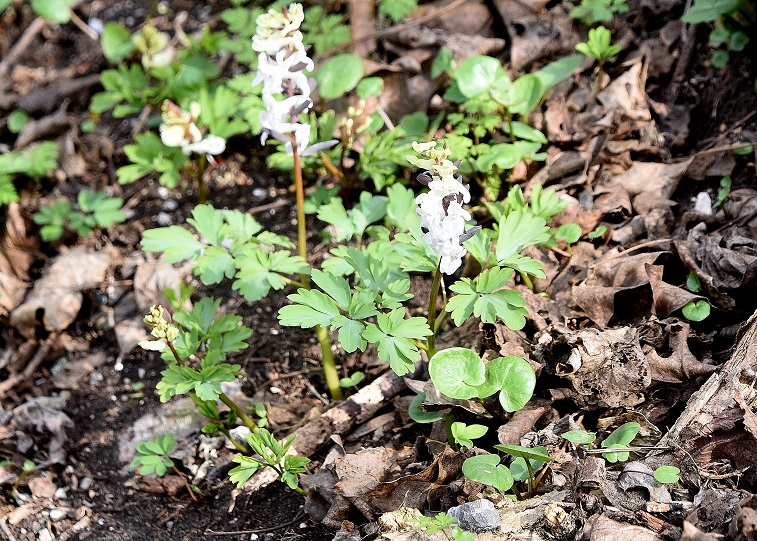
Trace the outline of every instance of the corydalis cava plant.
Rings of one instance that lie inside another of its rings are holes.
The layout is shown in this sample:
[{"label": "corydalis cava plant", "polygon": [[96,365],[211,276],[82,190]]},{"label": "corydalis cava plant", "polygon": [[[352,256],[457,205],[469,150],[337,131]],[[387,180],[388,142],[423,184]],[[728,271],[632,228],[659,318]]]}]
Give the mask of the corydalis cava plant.
[{"label": "corydalis cava plant", "polygon": [[310,83],[304,71],[314,69],[313,61],[308,57],[303,44],[300,26],[304,19],[302,4],[294,3],[287,7],[282,7],[280,11],[273,8],[256,19],[257,29],[252,41],[253,50],[259,52],[257,73],[253,81],[253,86],[263,83],[262,99],[267,109],[259,113],[263,131],[260,141],[264,144],[269,135],[285,143],[286,151],[289,155],[293,154],[292,141],[296,142],[297,151],[301,156],[315,153],[319,150],[333,146],[334,142],[321,143],[307,148],[310,137],[310,124],[298,122],[299,114],[308,112],[312,105]]},{"label": "corydalis cava plant", "polygon": [[412,148],[424,157],[408,156],[408,161],[415,166],[427,170],[417,176],[418,181],[427,186],[431,190],[416,197],[417,209],[426,240],[435,252],[441,256],[439,270],[446,274],[452,274],[459,268],[467,252],[461,243],[472,236],[481,228],[477,226],[465,232],[465,225],[471,218],[470,214],[461,205],[470,201],[470,194],[467,186],[463,184],[461,176],[456,176],[459,164],[453,163],[448,159],[450,152],[448,148],[436,149],[436,142],[419,143],[413,141]]},{"label": "corydalis cava plant", "polygon": [[162,122],[159,128],[162,142],[168,147],[181,147],[183,154],[188,155],[193,152],[210,156],[222,154],[225,150],[226,142],[221,136],[209,135],[203,138],[202,134],[196,123],[201,111],[199,103],[193,101],[190,105],[189,112],[184,111],[169,100],[165,100],[162,107]]}]

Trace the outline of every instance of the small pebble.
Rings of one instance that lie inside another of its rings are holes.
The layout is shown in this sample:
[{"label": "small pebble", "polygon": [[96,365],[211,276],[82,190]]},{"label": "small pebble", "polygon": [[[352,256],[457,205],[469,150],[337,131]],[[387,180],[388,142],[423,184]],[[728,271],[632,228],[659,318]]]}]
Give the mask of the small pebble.
[{"label": "small pebble", "polygon": [[142,379],[144,378],[146,374],[146,370],[145,369],[140,367],[139,369],[138,367],[138,375],[140,379]]},{"label": "small pebble", "polygon": [[174,199],[166,199],[161,206],[162,211],[170,212],[174,211],[179,207],[179,203]]},{"label": "small pebble", "polygon": [[253,188],[252,193],[253,196],[257,198],[261,198],[266,196],[267,192],[265,189],[261,188]]},{"label": "small pebble", "polygon": [[165,200],[166,199],[167,199],[170,193],[168,189],[169,188],[163,187],[165,186],[162,186],[158,187],[157,192],[160,198]]},{"label": "small pebble", "polygon": [[54,493],[54,497],[60,499],[65,499],[67,496],[66,490],[62,488],[58,488]]},{"label": "small pebble", "polygon": [[157,216],[156,220],[159,225],[164,227],[172,225],[173,221],[170,215],[165,212],[160,211]]},{"label": "small pebble", "polygon": [[253,533],[250,536],[250,541],[256,541],[260,538],[259,537],[257,534]]},{"label": "small pebble", "polygon": [[282,389],[281,389],[277,387],[273,386],[269,389],[271,393],[276,394],[281,394],[283,393]]},{"label": "small pebble", "polygon": [[98,18],[90,18],[87,25],[99,35],[103,34],[105,26],[104,22]]},{"label": "small pebble", "polygon": [[42,528],[38,533],[38,541],[54,541],[54,538],[52,534],[47,528]]},{"label": "small pebble", "polygon": [[114,365],[114,369],[116,372],[120,372],[123,371],[124,367],[123,363],[119,362]]},{"label": "small pebble", "polygon": [[52,509],[49,514],[50,519],[53,521],[57,521],[67,516],[67,512],[61,509]]},{"label": "small pebble", "polygon": [[80,484],[80,488],[83,490],[88,490],[92,485],[93,480],[89,477],[85,477],[81,480]]}]

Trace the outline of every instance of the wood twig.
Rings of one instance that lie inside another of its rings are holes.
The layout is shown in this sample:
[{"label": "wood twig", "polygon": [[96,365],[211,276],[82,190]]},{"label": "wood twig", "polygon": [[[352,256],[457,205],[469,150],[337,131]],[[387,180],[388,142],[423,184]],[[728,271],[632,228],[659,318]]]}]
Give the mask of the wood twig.
[{"label": "wood twig", "polygon": [[33,375],[36,370],[47,357],[53,345],[57,339],[59,333],[52,333],[48,338],[41,342],[39,347],[36,352],[23,371],[10,377],[4,381],[0,382],[0,399],[4,398],[15,386],[29,380]]},{"label": "wood twig", "polygon": [[223,532],[223,531],[206,530],[203,535],[210,536],[244,535],[246,535],[271,532],[291,526],[297,523],[306,515],[301,510],[293,519],[285,523],[274,526],[256,529]]}]

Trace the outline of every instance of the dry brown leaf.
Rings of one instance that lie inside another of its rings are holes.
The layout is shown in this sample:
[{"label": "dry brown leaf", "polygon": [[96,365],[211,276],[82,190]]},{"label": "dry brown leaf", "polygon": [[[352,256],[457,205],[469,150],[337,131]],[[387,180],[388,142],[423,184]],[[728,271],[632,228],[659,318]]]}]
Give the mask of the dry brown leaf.
[{"label": "dry brown leaf", "polygon": [[590,517],[584,527],[582,540],[589,541],[659,541],[661,538],[653,532],[642,527],[616,521],[603,514]]},{"label": "dry brown leaf", "polygon": [[33,338],[37,327],[41,321],[47,331],[61,331],[68,327],[77,317],[83,298],[82,292],[97,286],[103,281],[111,263],[109,255],[102,251],[96,252],[89,249],[80,247],[58,255],[47,268],[42,277],[34,285],[25,302],[11,313],[10,322],[27,339]]},{"label": "dry brown leaf", "polygon": [[648,162],[633,162],[631,168],[613,178],[609,185],[623,187],[633,200],[634,210],[639,214],[643,214],[654,208],[669,206],[669,202],[680,180],[685,174],[691,159],[675,164],[668,164]]},{"label": "dry brown leaf", "polygon": [[18,203],[10,203],[7,208],[7,217],[5,225],[5,233],[0,245],[0,272],[10,275],[22,280],[28,280],[28,271],[35,258],[35,253],[38,247],[36,237],[28,234],[27,227]]},{"label": "dry brown leaf", "polygon": [[651,113],[648,106],[645,90],[646,72],[640,58],[624,73],[615,79],[601,92],[597,96],[598,101],[609,109],[620,109],[625,117],[633,121],[647,122],[651,120]]},{"label": "dry brown leaf", "polygon": [[702,376],[708,375],[715,371],[718,367],[700,362],[689,350],[687,339],[690,331],[690,324],[678,322],[664,326],[664,335],[668,337],[669,347],[673,352],[667,357],[662,357],[654,349],[646,355],[653,381],[675,383],[692,380]]},{"label": "dry brown leaf", "polygon": [[138,266],[134,277],[134,285],[133,285],[138,307],[143,312],[147,311],[152,306],[158,304],[166,306],[167,302],[163,292],[168,289],[172,289],[178,293],[182,278],[182,274],[171,265],[162,261],[156,261],[145,261]]},{"label": "dry brown leaf", "polygon": [[573,399],[580,406],[621,407],[631,407],[644,401],[643,391],[651,385],[651,375],[645,358],[634,330],[628,326],[603,331],[596,329],[585,329],[574,333],[561,335],[549,346],[558,356],[550,359],[557,374],[569,380],[575,390]]},{"label": "dry brown leaf", "polygon": [[390,482],[380,483],[364,497],[370,501],[372,505],[384,512],[392,511],[404,507],[410,507],[421,508],[430,501],[438,500],[445,491],[445,485],[459,477],[463,461],[463,456],[455,452],[450,447],[445,447],[444,451],[437,455],[433,463],[417,474],[400,478]]},{"label": "dry brown leaf", "polygon": [[348,498],[361,497],[374,488],[384,478],[394,462],[395,452],[385,447],[367,448],[357,453],[344,455],[336,464],[335,472],[339,480],[335,485],[335,489]]},{"label": "dry brown leaf", "polygon": [[680,541],[722,541],[723,539],[722,534],[706,533],[702,531],[688,521],[684,521],[682,535]]},{"label": "dry brown leaf", "polygon": [[652,291],[653,303],[653,313],[660,318],[665,318],[688,303],[701,298],[701,297],[681,288],[666,283],[662,281],[664,267],[661,265],[654,265],[649,263],[645,263],[644,268],[647,274]]},{"label": "dry brown leaf", "polygon": [[734,541],[757,541],[757,497],[753,496],[739,504],[736,513],[729,527],[729,534]]}]

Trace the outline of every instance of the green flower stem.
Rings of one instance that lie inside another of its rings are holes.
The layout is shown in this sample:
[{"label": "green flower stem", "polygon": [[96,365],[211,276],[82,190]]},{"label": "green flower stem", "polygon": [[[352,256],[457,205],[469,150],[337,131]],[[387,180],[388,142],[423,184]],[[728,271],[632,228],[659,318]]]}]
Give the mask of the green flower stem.
[{"label": "green flower stem", "polygon": [[204,180],[204,173],[207,162],[207,156],[203,154],[198,160],[197,169],[198,197],[198,204],[205,204],[207,201],[207,186]]},{"label": "green flower stem", "polygon": [[522,495],[515,485],[514,483],[511,488],[511,489],[515,495],[517,500],[520,501],[524,500]]},{"label": "green flower stem", "polygon": [[246,426],[254,433],[258,431],[258,427],[254,421],[246,414],[244,410],[240,407],[229,397],[225,393],[219,394],[219,399],[227,406],[236,413],[237,417],[242,420],[245,426]]},{"label": "green flower stem", "polygon": [[[292,135],[291,142],[293,154],[295,183],[297,212],[298,238],[298,254],[307,262],[307,245],[306,222],[304,206],[304,189],[301,162],[297,146],[296,136]],[[304,284],[309,284],[309,276],[306,274],[301,274],[301,282]]]},{"label": "green flower stem", "polygon": [[426,338],[427,346],[426,350],[429,360],[431,359],[436,352],[435,337],[436,333],[437,305],[437,301],[438,293],[442,283],[442,275],[439,264],[435,272],[429,296],[428,315],[428,319],[427,319],[429,327],[434,332]]},{"label": "green flower stem", "polygon": [[316,330],[317,338],[321,347],[322,355],[322,365],[327,385],[332,399],[337,400],[343,400],[343,394],[337,369],[335,360],[331,350],[331,341],[327,329],[317,325]]},{"label": "green flower stem", "polygon": [[251,449],[243,445],[231,436],[229,430],[224,427],[221,427],[220,430],[226,437],[234,446],[238,451],[244,455],[251,455],[252,453]]},{"label": "green flower stem", "polygon": [[535,474],[532,466],[529,459],[525,458],[525,462],[528,470],[529,476],[528,482],[529,484],[529,497],[534,497],[536,491]]},{"label": "green flower stem", "polygon": [[[306,228],[304,205],[304,192],[301,162],[298,151],[296,137],[292,135],[291,140],[293,155],[297,210],[298,234],[298,245],[299,255],[307,261]],[[322,364],[327,385],[332,399],[337,400],[343,400],[343,395],[335,362],[331,349],[331,341],[327,329],[319,326],[315,328],[322,354]],[[302,273],[300,285],[306,289],[310,289],[309,275]]]},{"label": "green flower stem", "polygon": [[524,285],[530,290],[533,292],[535,291],[534,287],[535,287],[532,281],[526,272],[519,272],[520,275]]}]

